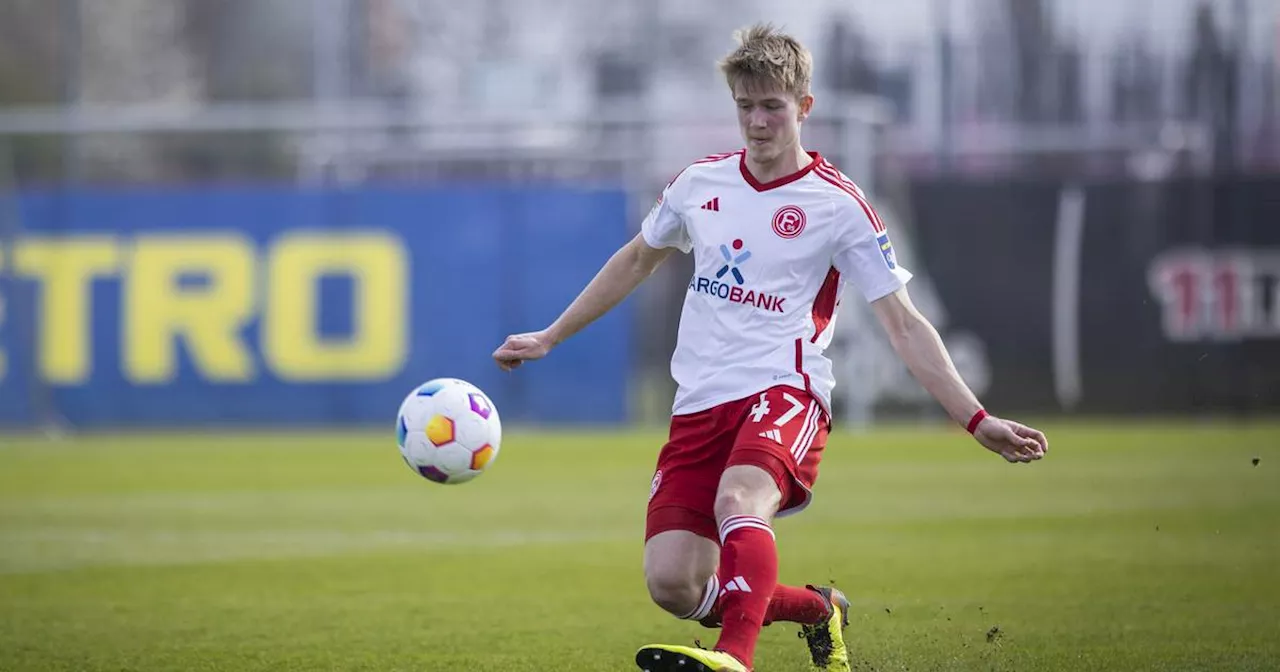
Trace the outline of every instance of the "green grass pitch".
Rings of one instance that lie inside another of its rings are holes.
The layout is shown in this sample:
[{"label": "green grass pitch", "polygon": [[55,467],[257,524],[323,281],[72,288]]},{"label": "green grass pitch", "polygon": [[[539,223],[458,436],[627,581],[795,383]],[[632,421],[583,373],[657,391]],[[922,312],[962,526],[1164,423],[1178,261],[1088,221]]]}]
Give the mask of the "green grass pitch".
[{"label": "green grass pitch", "polygon": [[[648,602],[640,570],[643,513],[661,432],[591,433],[522,432],[512,429],[491,472],[468,485],[438,487],[411,473],[399,459],[391,433],[102,435],[60,441],[0,436],[0,670],[527,671],[631,671],[634,649],[649,642],[714,642],[715,632],[672,619]],[[1223,423],[1050,425],[1051,454],[1037,465],[1008,465],[953,429],[886,428],[831,438],[813,506],[801,516],[777,522],[782,580],[794,583],[835,581],[855,599],[850,634],[859,670],[1280,670],[1280,425]],[[761,671],[806,670],[806,654],[791,625],[766,628],[756,663]]]}]

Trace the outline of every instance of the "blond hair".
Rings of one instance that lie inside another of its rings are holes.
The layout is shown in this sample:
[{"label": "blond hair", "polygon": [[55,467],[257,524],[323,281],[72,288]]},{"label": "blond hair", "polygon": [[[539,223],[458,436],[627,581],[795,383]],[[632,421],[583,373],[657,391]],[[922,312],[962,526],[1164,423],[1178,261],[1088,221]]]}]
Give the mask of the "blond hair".
[{"label": "blond hair", "polygon": [[761,86],[776,86],[796,96],[797,100],[809,94],[812,74],[812,54],[794,38],[779,31],[772,24],[762,23],[735,32],[734,36],[739,46],[719,63],[731,91],[735,91],[738,84],[754,87]]}]

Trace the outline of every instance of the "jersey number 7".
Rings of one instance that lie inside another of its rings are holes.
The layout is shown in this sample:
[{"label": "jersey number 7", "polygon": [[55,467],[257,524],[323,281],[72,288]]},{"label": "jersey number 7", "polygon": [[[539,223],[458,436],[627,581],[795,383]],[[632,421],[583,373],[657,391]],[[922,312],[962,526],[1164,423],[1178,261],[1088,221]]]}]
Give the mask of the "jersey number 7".
[{"label": "jersey number 7", "polygon": [[[787,392],[782,392],[783,399],[790,403],[791,407],[772,421],[775,426],[783,426],[803,412],[806,405]],[[760,423],[767,416],[771,409],[766,393],[761,392],[759,401],[751,409],[750,414],[753,422]]]}]

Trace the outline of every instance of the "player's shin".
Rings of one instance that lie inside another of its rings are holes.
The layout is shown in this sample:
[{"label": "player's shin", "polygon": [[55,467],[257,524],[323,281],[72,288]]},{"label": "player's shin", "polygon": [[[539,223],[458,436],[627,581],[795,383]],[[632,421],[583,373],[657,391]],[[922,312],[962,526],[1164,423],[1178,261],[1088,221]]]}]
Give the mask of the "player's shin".
[{"label": "player's shin", "polygon": [[777,583],[777,554],[774,535],[769,523],[761,517],[742,515],[726,516],[719,525],[722,548],[719,577],[720,587],[721,634],[715,648],[728,653],[750,667],[752,663],[756,643]]}]

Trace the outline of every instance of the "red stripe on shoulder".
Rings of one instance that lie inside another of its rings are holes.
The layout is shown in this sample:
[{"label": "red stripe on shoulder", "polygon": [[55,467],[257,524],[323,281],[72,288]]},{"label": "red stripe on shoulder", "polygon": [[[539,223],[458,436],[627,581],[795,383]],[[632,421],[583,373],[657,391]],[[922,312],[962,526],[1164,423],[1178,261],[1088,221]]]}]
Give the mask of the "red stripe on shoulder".
[{"label": "red stripe on shoulder", "polygon": [[884,232],[886,228],[877,211],[870,204],[866,199],[862,191],[855,183],[842,173],[832,164],[828,161],[823,160],[827,168],[832,175],[841,181],[842,184],[853,191],[853,196],[866,211],[869,211],[869,215],[872,219],[873,223],[873,228],[879,233]]},{"label": "red stripe on shoulder", "polygon": [[866,215],[876,233],[881,233],[885,232],[885,226],[875,210],[861,194],[859,189],[852,182],[848,181],[832,166],[824,162],[815,168],[814,172],[826,181],[848,195],[859,204]]},{"label": "red stripe on shoulder", "polygon": [[739,155],[744,150],[739,150],[734,152],[715,154],[704,157],[693,162],[684,168],[679,172],[666,184],[668,188],[690,167],[695,165],[719,162]]},{"label": "red stripe on shoulder", "polygon": [[834,164],[829,161],[824,159],[823,163],[823,167],[840,180],[844,184],[858,191],[861,191],[854,182],[840,171]]},{"label": "red stripe on shoulder", "polygon": [[711,163],[720,161],[739,155],[742,150],[734,152],[715,154],[705,157],[694,162],[694,164]]}]

